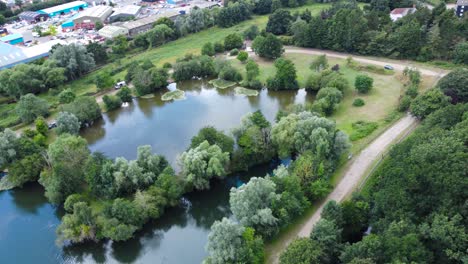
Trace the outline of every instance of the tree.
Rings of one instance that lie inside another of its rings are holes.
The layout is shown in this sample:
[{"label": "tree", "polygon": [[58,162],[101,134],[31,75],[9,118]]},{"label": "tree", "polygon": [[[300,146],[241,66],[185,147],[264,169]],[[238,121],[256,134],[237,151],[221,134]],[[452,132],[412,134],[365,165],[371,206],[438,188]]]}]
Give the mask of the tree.
[{"label": "tree", "polygon": [[49,128],[48,130],[48,125],[45,119],[41,116],[35,120],[35,127],[37,132],[45,136],[46,135],[47,135]]},{"label": "tree", "polygon": [[167,80],[169,76],[166,70],[155,67],[145,71],[141,71],[137,72],[134,78],[133,83],[135,87],[138,94],[143,95],[148,94],[154,92],[159,89],[165,88],[168,84]]},{"label": "tree", "polygon": [[60,136],[51,144],[50,144],[47,152],[48,160],[50,164],[50,168],[41,174],[39,181],[45,188],[45,195],[52,204],[59,204],[65,201],[66,197],[71,194],[79,192],[83,189],[84,179],[84,174],[83,165],[89,156],[89,152],[86,140],[80,137],[65,134]]},{"label": "tree", "polygon": [[263,243],[261,239],[257,237],[254,237],[252,229],[246,228],[224,217],[221,221],[215,221],[212,226],[208,237],[208,241],[206,246],[209,256],[206,260],[207,263],[215,264],[230,263],[246,263],[259,264],[263,263]]},{"label": "tree", "polygon": [[[86,49],[89,53],[93,55],[93,58],[96,64],[103,64],[107,61],[108,57],[107,54],[106,49],[104,46],[97,42],[90,42],[86,47]],[[99,30],[98,27],[98,22],[100,23],[100,21],[98,21],[96,24],[96,29]]]},{"label": "tree", "polygon": [[331,87],[326,87],[321,89],[320,89],[316,97],[316,101],[314,102],[314,106],[316,106],[319,110],[319,112],[323,113],[327,116],[331,115],[334,112],[341,101],[343,97],[343,93],[339,90],[337,88]]},{"label": "tree", "polygon": [[221,79],[228,81],[238,82],[242,80],[242,76],[240,72],[230,64],[228,63],[222,67],[218,75],[218,78]]},{"label": "tree", "polygon": [[227,35],[224,40],[224,46],[225,50],[231,50],[237,48],[242,48],[243,42],[242,36],[236,33],[232,33],[234,34]]},{"label": "tree", "polygon": [[279,10],[274,11],[274,13],[269,16],[268,22],[266,28],[266,32],[268,32],[272,33],[276,35],[281,35],[286,34],[288,30],[291,22],[292,22],[292,17],[289,11],[281,9]]},{"label": "tree", "polygon": [[309,38],[310,38],[309,25],[308,23],[300,18],[299,18],[294,22],[292,23],[290,29],[292,33],[294,42],[295,45],[303,47],[307,47],[310,46],[311,42]]},{"label": "tree", "polygon": [[300,238],[293,241],[281,255],[280,258],[280,264],[313,263],[320,263],[320,257],[322,254],[322,250],[318,244],[314,241],[308,238]]},{"label": "tree", "polygon": [[74,101],[76,97],[75,93],[70,89],[66,89],[59,93],[58,97],[61,104],[66,104],[70,103]]},{"label": "tree", "polygon": [[240,51],[238,55],[237,54],[237,58],[240,62],[244,63],[248,58],[248,53],[244,51]]},{"label": "tree", "polygon": [[439,80],[437,86],[441,89],[443,93],[451,98],[451,102],[455,104],[458,103],[464,103],[468,102],[468,69],[459,68],[454,70]]},{"label": "tree", "polygon": [[357,75],[355,79],[355,85],[354,83],[356,90],[360,93],[367,93],[372,89],[373,85],[373,79],[370,77],[366,75]]},{"label": "tree", "polygon": [[457,44],[454,51],[454,61],[455,63],[464,64],[468,64],[468,42],[462,42],[458,44]]},{"label": "tree", "polygon": [[416,57],[420,50],[423,42],[423,35],[421,31],[421,25],[414,19],[405,23],[396,29],[394,33],[390,35],[390,40],[393,44],[397,52],[399,57],[408,58],[412,58]]},{"label": "tree", "polygon": [[215,51],[214,45],[210,42],[205,43],[202,47],[201,54],[204,55],[210,56],[214,56],[216,52]]},{"label": "tree", "polygon": [[[243,33],[245,39],[250,40],[254,40],[259,34],[259,30],[257,26],[255,25],[251,25],[250,27],[246,29]],[[262,0],[265,1],[270,1],[268,0]]]},{"label": "tree", "polygon": [[0,132],[0,167],[2,167],[12,162],[16,159],[19,154],[18,151],[20,142],[19,141],[16,135],[13,131],[8,128],[4,130],[6,131]]},{"label": "tree", "polygon": [[57,240],[59,244],[63,243],[65,241],[71,241],[75,243],[79,243],[88,240],[94,240],[96,235],[96,225],[92,214],[92,210],[90,206],[85,202],[76,202],[73,207],[73,214],[66,214],[62,219],[61,223],[57,229]]},{"label": "tree", "polygon": [[341,235],[342,229],[338,228],[334,221],[330,221],[325,219],[320,219],[314,227],[310,236],[310,239],[317,242],[317,245],[323,250],[323,254],[320,257],[320,263],[335,263],[339,262],[338,258],[340,254],[342,249],[341,240]]},{"label": "tree", "polygon": [[272,209],[274,203],[280,199],[280,195],[276,194],[276,185],[269,177],[263,178],[252,177],[248,183],[236,188],[232,188],[230,192],[230,204],[231,210],[236,218],[242,225],[252,227],[260,234],[269,237],[276,233],[278,230],[278,223],[279,219],[274,216]]},{"label": "tree", "polygon": [[255,60],[249,59],[245,67],[246,69],[246,75],[247,81],[251,81],[256,80],[260,73],[260,70],[258,64],[254,61]]},{"label": "tree", "polygon": [[15,186],[21,187],[24,183],[32,181],[36,181],[39,177],[40,173],[43,168],[45,164],[44,158],[39,154],[35,153],[27,156],[22,159],[15,162],[9,167],[8,176],[9,181]]},{"label": "tree", "polygon": [[95,61],[92,54],[88,52],[85,47],[77,44],[70,44],[68,45],[62,45],[56,48],[51,55],[51,59],[55,60],[58,66],[66,69],[66,75],[69,80],[73,80],[79,77],[88,72],[95,67]]},{"label": "tree", "polygon": [[445,96],[439,89],[434,88],[422,94],[415,98],[411,104],[410,109],[411,113],[418,118],[423,119],[430,114],[443,107],[449,105],[449,97]]},{"label": "tree", "polygon": [[114,83],[114,81],[110,73],[110,72],[105,71],[95,76],[94,82],[99,91],[101,91],[111,89]]},{"label": "tree", "polygon": [[194,148],[192,148],[185,152],[183,152],[179,158],[179,162],[182,169],[182,173],[185,181],[196,189],[201,190],[210,188],[210,179],[213,177],[223,178],[226,173],[225,167],[229,161],[229,152],[223,152],[219,146],[215,145],[210,145],[206,140]]},{"label": "tree", "polygon": [[252,44],[252,48],[256,54],[262,57],[270,59],[274,59],[279,58],[284,51],[283,49],[283,45],[280,40],[280,39],[275,36],[272,34],[267,34],[266,38],[260,35],[256,37]]},{"label": "tree", "polygon": [[292,61],[285,59],[280,58],[275,61],[276,74],[275,77],[267,80],[267,88],[274,90],[281,90],[298,89],[299,87],[297,80],[297,76],[295,67]]},{"label": "tree", "polygon": [[222,42],[215,42],[214,45],[214,49],[216,53],[220,53],[225,51],[224,43]]},{"label": "tree", "polygon": [[327,55],[321,55],[319,56],[313,60],[310,66],[310,69],[315,70],[313,71],[319,72],[328,68],[328,60],[326,56]]},{"label": "tree", "polygon": [[149,48],[156,47],[161,45],[165,43],[171,39],[174,33],[173,29],[172,29],[168,26],[164,24],[159,24],[161,25],[155,25],[153,29],[151,29],[145,33],[146,39],[149,45],[148,49]]},{"label": "tree", "polygon": [[126,85],[125,87],[123,87],[118,91],[116,95],[119,97],[122,102],[132,102],[133,98],[132,99],[132,94],[130,88],[129,89]]},{"label": "tree", "polygon": [[93,123],[97,119],[101,117],[101,109],[97,103],[94,97],[85,96],[81,96],[76,99],[72,103],[64,105],[60,107],[60,111],[64,112],[68,112],[76,116],[80,122],[81,126],[89,125]]},{"label": "tree", "polygon": [[15,109],[22,122],[26,123],[30,123],[36,119],[36,118],[41,116],[46,117],[49,113],[49,109],[48,111],[49,106],[47,102],[43,99],[39,98],[32,94],[27,94],[23,96],[22,95]]},{"label": "tree", "polygon": [[114,54],[121,55],[125,54],[125,53],[128,49],[129,46],[128,41],[126,36],[122,35],[118,36],[113,39],[112,51]]},{"label": "tree", "polygon": [[189,148],[195,148],[199,145],[206,140],[210,145],[216,145],[220,147],[223,153],[224,152],[232,153],[234,148],[234,140],[230,137],[226,135],[221,131],[216,130],[213,126],[209,126],[201,129],[196,136],[191,139],[191,144]]},{"label": "tree", "polygon": [[114,110],[121,107],[122,103],[122,101],[119,96],[113,95],[104,95],[103,100],[104,103],[108,111],[113,110]]},{"label": "tree", "polygon": [[5,24],[5,20],[6,21],[4,16],[0,14],[0,26],[3,26]]}]

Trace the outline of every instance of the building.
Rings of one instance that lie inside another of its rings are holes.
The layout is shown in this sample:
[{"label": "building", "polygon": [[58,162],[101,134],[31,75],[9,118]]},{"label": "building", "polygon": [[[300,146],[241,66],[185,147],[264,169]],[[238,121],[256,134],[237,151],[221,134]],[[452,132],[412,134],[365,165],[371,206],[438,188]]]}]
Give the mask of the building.
[{"label": "building", "polygon": [[416,12],[416,8],[412,7],[414,8],[397,8],[391,11],[390,16],[390,17],[392,21],[396,21],[409,14]]},{"label": "building", "polygon": [[25,11],[21,13],[17,16],[22,20],[26,21],[29,23],[35,23],[47,20],[49,16],[46,14],[30,11]]},{"label": "building", "polygon": [[110,39],[114,38],[121,35],[128,35],[128,29],[123,27],[108,25],[109,26],[105,26],[101,29],[98,32],[99,35],[105,38]]},{"label": "building", "polygon": [[159,19],[163,17],[167,17],[173,20],[177,19],[176,18],[179,14],[179,12],[175,10],[169,10],[165,12],[157,14],[158,15],[151,16],[137,20],[123,23],[120,26],[128,29],[128,34],[131,38],[132,37],[140,33],[145,32],[152,28],[153,28],[153,24]]},{"label": "building", "polygon": [[462,17],[464,13],[464,12],[468,11],[468,0],[458,0],[456,6],[456,14],[458,17]]},{"label": "building", "polygon": [[110,16],[112,12],[112,8],[108,6],[102,5],[98,5],[100,6],[90,7],[79,13],[73,20],[73,21],[75,25],[77,24],[88,23],[90,22],[94,24],[97,22],[105,23],[103,22]]},{"label": "building", "polygon": [[180,5],[186,3],[186,1],[182,0],[166,0],[167,5],[168,4],[175,5]]},{"label": "building", "polygon": [[141,8],[140,6],[134,5],[128,5],[123,7],[114,9],[114,13],[109,17],[109,22],[113,22],[118,21],[132,19],[136,18],[140,12]]},{"label": "building", "polygon": [[60,40],[55,40],[49,42],[37,45],[32,48],[22,48],[5,43],[0,42],[0,70],[1,70],[13,67],[18,64],[27,63],[41,58],[48,57],[51,49],[53,45],[60,44],[64,44],[66,43]]},{"label": "building", "polygon": [[5,36],[0,38],[0,41],[6,43],[13,45],[20,44],[24,42],[24,40],[22,34],[16,33],[14,34],[7,35]]},{"label": "building", "polygon": [[86,2],[82,1],[73,1],[75,2],[71,2],[56,6],[44,9],[37,11],[37,12],[42,14],[46,14],[50,17],[53,17],[57,15],[63,15],[68,13],[73,12],[83,11],[88,5]]}]

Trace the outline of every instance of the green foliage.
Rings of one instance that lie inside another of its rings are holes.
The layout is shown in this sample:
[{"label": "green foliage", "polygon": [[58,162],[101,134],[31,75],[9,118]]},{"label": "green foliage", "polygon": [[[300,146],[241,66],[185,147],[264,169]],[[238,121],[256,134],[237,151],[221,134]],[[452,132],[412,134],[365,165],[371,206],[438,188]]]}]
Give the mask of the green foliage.
[{"label": "green foliage", "polygon": [[319,72],[328,68],[328,60],[326,56],[327,55],[321,55],[319,56],[313,60],[310,66],[310,69],[315,70],[313,71]]},{"label": "green foliage", "polygon": [[95,67],[95,61],[92,54],[88,52],[85,46],[74,44],[70,44],[68,45],[61,45],[56,48],[51,55],[51,59],[57,62],[57,65],[66,69],[66,75],[69,80],[73,80],[78,78],[91,70]]},{"label": "green foliage", "polygon": [[39,98],[32,94],[27,94],[23,96],[22,95],[15,109],[18,115],[24,123],[30,123],[40,116],[47,117],[49,113],[49,106],[47,102],[43,99]]},{"label": "green foliage", "polygon": [[95,120],[101,117],[101,110],[94,97],[82,96],[75,99],[72,103],[61,106],[59,110],[63,112],[68,112],[76,116],[80,122],[81,126],[92,124]]},{"label": "green foliage", "polygon": [[292,61],[285,59],[280,58],[275,61],[276,74],[275,77],[271,78],[267,80],[267,88],[274,90],[285,90],[298,89],[299,87],[297,80],[297,73],[294,65]]},{"label": "green foliage", "polygon": [[221,27],[230,27],[241,22],[250,18],[251,16],[251,10],[250,5],[246,2],[241,1],[239,2],[234,2],[230,3],[225,7],[218,11],[216,18],[216,24]]},{"label": "green foliage", "polygon": [[64,203],[64,208],[67,212],[72,213],[74,209],[74,205],[77,203],[82,202],[86,202],[86,200],[84,196],[80,194],[72,194],[67,197]]},{"label": "green foliage", "polygon": [[226,135],[221,131],[216,130],[213,126],[209,126],[201,129],[198,134],[191,139],[191,144],[189,149],[195,148],[201,144],[202,142],[207,141],[211,145],[216,145],[220,147],[222,152],[233,153],[234,145],[234,140],[230,137]]},{"label": "green foliage", "polygon": [[412,100],[412,98],[410,96],[406,95],[400,99],[400,101],[398,107],[398,111],[401,112],[406,112],[409,108],[411,104]]},{"label": "green foliage", "polygon": [[[93,58],[96,64],[103,64],[107,61],[108,57],[107,54],[106,49],[104,46],[97,42],[90,42],[90,43],[86,45],[86,49],[89,53],[93,55]],[[98,28],[100,21],[96,22],[96,29],[99,30]]]},{"label": "green foliage", "polygon": [[375,122],[370,122],[364,121],[360,120],[362,121],[357,121],[352,124],[353,131],[350,136],[350,141],[355,141],[363,138],[369,135],[375,130],[378,128],[378,124]]},{"label": "green foliage", "polygon": [[462,42],[457,45],[456,46],[454,52],[454,61],[455,63],[464,64],[468,64],[468,42]]},{"label": "green foliage", "polygon": [[257,26],[255,25],[253,25],[251,26],[245,30],[244,29],[243,35],[246,40],[254,40],[259,34],[259,30]]},{"label": "green foliage", "polygon": [[349,88],[349,84],[346,78],[345,78],[340,74],[334,71],[330,70],[324,70],[319,73],[314,73],[310,75],[306,83],[306,90],[318,91],[319,90],[326,87],[333,87],[343,92]]},{"label": "green foliage", "polygon": [[234,49],[232,49],[229,53],[230,56],[235,56],[239,54],[239,50],[236,48]]},{"label": "green foliage", "polygon": [[122,102],[132,102],[132,93],[130,89],[126,86],[124,86],[118,91],[116,95],[119,97]]},{"label": "green foliage", "polygon": [[265,36],[260,35],[255,38],[252,44],[252,48],[255,53],[261,57],[263,57],[269,59],[275,59],[280,57],[284,51],[283,46],[279,38],[270,33]]},{"label": "green foliage", "polygon": [[121,107],[122,103],[122,101],[119,96],[113,95],[104,95],[103,100],[107,110],[110,111]]},{"label": "green foliage", "polygon": [[202,47],[201,52],[202,55],[213,56],[214,56],[216,52],[215,51],[213,43],[209,42],[205,43]]},{"label": "green foliage", "polygon": [[165,88],[168,84],[167,80],[169,76],[166,70],[157,68],[152,68],[147,70],[137,72],[133,80],[133,83],[138,94],[141,95],[145,95],[154,92],[159,89]]},{"label": "green foliage", "polygon": [[339,90],[337,88],[331,87],[327,87],[320,89],[318,93],[317,92],[316,100],[314,103],[313,108],[317,110],[318,110],[319,113],[323,113],[327,116],[331,115],[336,109],[341,101],[343,97],[343,93]]},{"label": "green foliage", "polygon": [[210,187],[210,179],[213,177],[223,178],[226,174],[226,167],[229,161],[229,152],[223,152],[218,145],[211,145],[206,140],[194,148],[192,148],[180,155],[179,162],[182,169],[182,175],[186,183],[198,190],[209,189]]},{"label": "green foliage", "polygon": [[66,133],[73,135],[77,135],[79,133],[80,127],[81,126],[80,122],[76,116],[70,113],[66,112],[59,112],[58,116],[56,120],[57,127],[55,132],[59,135]]},{"label": "green foliage", "polygon": [[19,155],[18,151],[20,147],[20,142],[15,133],[11,130],[7,128],[2,132],[0,132],[0,167],[2,167],[12,162],[17,159]]},{"label": "green foliage", "polygon": [[320,258],[322,254],[322,250],[318,244],[314,241],[308,238],[300,238],[293,241],[284,252],[280,255],[280,263],[283,264],[311,263],[320,263]]},{"label": "green foliage", "polygon": [[421,119],[425,118],[427,116],[433,112],[449,104],[449,97],[445,96],[439,89],[434,88],[420,95],[413,100],[410,106],[410,110],[413,115]]},{"label": "green foliage", "polygon": [[207,56],[200,56],[198,57],[188,58],[179,61],[174,65],[173,70],[174,70],[173,75],[174,80],[177,81],[189,80],[195,77],[208,77],[217,75],[213,59]]},{"label": "green foliage", "polygon": [[243,63],[248,59],[248,53],[244,51],[240,51],[237,57],[237,59]]},{"label": "green foliage", "polygon": [[22,159],[15,162],[11,164],[9,168],[8,177],[9,181],[15,186],[20,187],[25,183],[35,181],[38,179],[41,171],[45,165],[45,161],[43,157],[39,154],[35,153],[27,156]]},{"label": "green foliage", "polygon": [[101,91],[111,89],[114,83],[114,81],[111,75],[110,76],[110,72],[105,71],[95,76],[94,82],[99,91]]},{"label": "green foliage", "polygon": [[246,64],[245,69],[246,67],[246,73],[247,81],[252,81],[256,79],[259,75],[260,74],[260,70],[258,65],[254,60],[250,59],[249,59]]},{"label": "green foliage", "polygon": [[214,49],[216,53],[221,53],[225,51],[224,43],[222,42],[215,42],[214,45]]},{"label": "green foliage", "polygon": [[281,9],[274,11],[274,13],[269,16],[268,22],[266,28],[266,32],[268,32],[272,33],[276,35],[281,35],[287,33],[288,30],[291,23],[293,19],[289,11]]},{"label": "green foliage", "polygon": [[74,101],[76,97],[75,93],[70,89],[66,89],[59,93],[58,98],[60,103],[62,104],[66,104],[70,103]]},{"label": "green foliage", "polygon": [[365,101],[361,98],[356,98],[353,102],[353,104],[352,105],[356,107],[360,107],[365,105]]},{"label": "green foliage", "polygon": [[360,75],[356,76],[354,85],[356,90],[360,93],[362,93],[364,94],[369,92],[373,87],[373,79],[370,77],[366,75]]},{"label": "green foliage", "polygon": [[442,91],[446,95],[450,97],[452,103],[464,103],[468,102],[468,69],[458,68],[448,74],[441,79],[439,81],[437,85]]},{"label": "green foliage", "polygon": [[48,125],[45,119],[41,116],[42,117],[38,117],[35,121],[35,127],[37,132],[45,136],[47,135],[49,128],[48,130]]},{"label": "green foliage", "polygon": [[224,40],[224,46],[225,50],[229,50],[242,48],[243,43],[243,39],[241,35],[234,33],[233,34],[227,35]]},{"label": "green foliage", "polygon": [[220,71],[218,75],[218,78],[226,81],[238,82],[242,80],[242,76],[240,72],[235,68],[229,64],[226,64]]}]

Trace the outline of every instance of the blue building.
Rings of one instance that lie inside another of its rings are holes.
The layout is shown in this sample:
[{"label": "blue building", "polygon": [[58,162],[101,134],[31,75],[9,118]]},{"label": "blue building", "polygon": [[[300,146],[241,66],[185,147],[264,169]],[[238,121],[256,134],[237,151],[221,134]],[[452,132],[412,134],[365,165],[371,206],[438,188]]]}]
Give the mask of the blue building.
[{"label": "blue building", "polygon": [[468,10],[468,0],[458,0],[456,6],[456,14],[458,17],[462,17]]},{"label": "blue building", "polygon": [[15,34],[6,35],[6,36],[0,38],[0,41],[6,43],[13,45],[19,44],[24,42],[24,40],[22,34],[17,33]]},{"label": "blue building", "polygon": [[56,6],[44,9],[37,11],[37,12],[42,14],[46,14],[50,17],[53,17],[57,15],[64,15],[71,12],[76,12],[84,10],[88,5],[86,2],[82,1],[76,1],[72,2]]},{"label": "blue building", "polygon": [[29,61],[28,60],[28,58],[26,54],[19,48],[3,42],[0,42],[0,70],[7,68],[10,68],[18,64]]}]

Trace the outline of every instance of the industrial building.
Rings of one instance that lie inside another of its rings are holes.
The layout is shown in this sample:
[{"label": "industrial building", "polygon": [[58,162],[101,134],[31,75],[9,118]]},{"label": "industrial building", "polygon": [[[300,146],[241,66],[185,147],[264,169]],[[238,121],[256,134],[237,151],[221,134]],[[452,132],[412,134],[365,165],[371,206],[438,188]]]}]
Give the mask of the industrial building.
[{"label": "industrial building", "polygon": [[136,18],[140,12],[141,8],[140,6],[134,5],[129,5],[119,8],[114,8],[114,12],[109,18],[109,22],[113,22],[121,20],[131,19],[132,18]]},{"label": "industrial building", "polygon": [[52,47],[57,44],[65,44],[65,42],[58,40],[54,40],[52,41],[34,46],[34,48],[22,48],[5,43],[0,42],[0,70],[13,67],[14,66],[22,63],[26,63],[42,58],[49,56],[50,51]]},{"label": "industrial building", "polygon": [[458,17],[462,17],[468,10],[468,0],[458,0],[456,6],[456,14]]},{"label": "industrial building", "polygon": [[6,43],[13,45],[20,44],[24,42],[24,40],[22,34],[16,33],[14,34],[7,35],[5,36],[0,38],[0,41]]},{"label": "industrial building", "polygon": [[112,8],[108,6],[102,5],[98,5],[100,6],[90,7],[79,13],[78,16],[73,19],[73,21],[75,25],[85,23],[91,23],[95,24],[97,22],[105,23],[103,22],[109,17],[112,12]]},{"label": "industrial building", "polygon": [[153,24],[160,18],[165,17],[167,17],[173,20],[177,19],[176,18],[179,14],[179,12],[174,10],[167,10],[169,11],[152,16],[133,21],[123,23],[120,26],[128,29],[128,35],[132,37],[140,33],[145,32],[152,28],[153,28]]},{"label": "industrial building", "polygon": [[75,2],[71,2],[56,6],[55,6],[37,11],[37,12],[42,14],[46,14],[50,17],[53,17],[57,15],[63,15],[72,12],[76,12],[84,10],[88,5],[86,2],[82,1],[73,1]]},{"label": "industrial building", "polygon": [[35,23],[47,20],[49,16],[46,14],[30,11],[25,11],[21,13],[17,16],[22,20],[26,21],[29,23]]},{"label": "industrial building", "polygon": [[128,35],[128,29],[123,27],[108,25],[109,26],[105,26],[101,29],[98,32],[99,35],[105,38],[110,39],[114,38],[120,35]]}]

